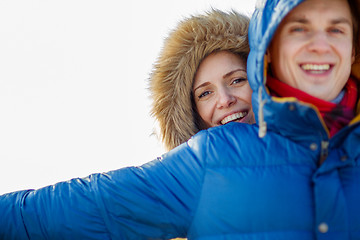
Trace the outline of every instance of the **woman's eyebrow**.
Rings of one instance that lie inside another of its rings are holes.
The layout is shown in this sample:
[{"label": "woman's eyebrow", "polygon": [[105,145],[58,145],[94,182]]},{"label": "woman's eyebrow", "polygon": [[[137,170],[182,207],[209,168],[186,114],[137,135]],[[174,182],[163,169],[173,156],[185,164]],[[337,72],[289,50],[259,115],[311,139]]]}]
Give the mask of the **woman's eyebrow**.
[{"label": "woman's eyebrow", "polygon": [[222,77],[225,78],[232,75],[232,74],[236,72],[241,71],[246,73],[246,70],[244,69],[238,69],[231,71],[227,73]]},{"label": "woman's eyebrow", "polygon": [[205,82],[201,84],[192,90],[194,91],[194,92],[198,89],[205,86],[210,85],[210,82]]},{"label": "woman's eyebrow", "polygon": [[[225,78],[229,76],[230,76],[236,72],[240,72],[238,71],[245,72],[246,74],[246,70],[244,69],[236,69],[234,70],[229,72],[224,75],[223,74],[223,78]],[[205,82],[201,84],[192,90],[195,92],[198,89],[200,88],[211,84],[210,82]]]}]

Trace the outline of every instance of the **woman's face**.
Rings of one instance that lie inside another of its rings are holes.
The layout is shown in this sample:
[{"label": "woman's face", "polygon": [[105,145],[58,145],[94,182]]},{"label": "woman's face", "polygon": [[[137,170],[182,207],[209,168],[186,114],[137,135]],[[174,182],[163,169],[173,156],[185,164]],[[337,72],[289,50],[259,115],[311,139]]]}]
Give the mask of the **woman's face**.
[{"label": "woman's face", "polygon": [[227,51],[220,51],[209,55],[202,61],[195,76],[193,88],[194,100],[198,113],[207,127],[212,127],[225,124],[234,121],[244,123],[256,123],[252,109],[251,100],[252,91],[247,80],[246,63],[242,58],[237,55]]}]

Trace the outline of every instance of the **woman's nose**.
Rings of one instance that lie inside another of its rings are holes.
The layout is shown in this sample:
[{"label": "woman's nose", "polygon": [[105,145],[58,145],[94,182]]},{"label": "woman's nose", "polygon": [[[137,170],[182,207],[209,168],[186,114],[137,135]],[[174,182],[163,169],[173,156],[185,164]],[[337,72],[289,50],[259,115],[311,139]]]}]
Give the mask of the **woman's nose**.
[{"label": "woman's nose", "polygon": [[310,39],[310,41],[308,45],[308,50],[315,53],[319,53],[319,54],[328,52],[331,48],[331,46],[326,32],[322,31],[318,31],[314,32]]},{"label": "woman's nose", "polygon": [[219,108],[226,108],[232,105],[236,102],[236,98],[235,97],[231,92],[226,90],[221,90],[223,91],[219,91],[218,95],[217,106]]}]

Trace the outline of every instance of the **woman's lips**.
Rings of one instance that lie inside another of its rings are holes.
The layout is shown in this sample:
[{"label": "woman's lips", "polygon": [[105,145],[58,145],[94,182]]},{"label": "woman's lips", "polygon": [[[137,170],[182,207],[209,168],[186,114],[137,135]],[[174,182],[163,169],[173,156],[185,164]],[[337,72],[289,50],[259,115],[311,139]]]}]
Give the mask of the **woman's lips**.
[{"label": "woman's lips", "polygon": [[239,120],[245,117],[248,113],[249,112],[245,111],[243,112],[237,112],[227,116],[222,120],[219,122],[223,125],[229,122],[230,122],[234,121]]}]

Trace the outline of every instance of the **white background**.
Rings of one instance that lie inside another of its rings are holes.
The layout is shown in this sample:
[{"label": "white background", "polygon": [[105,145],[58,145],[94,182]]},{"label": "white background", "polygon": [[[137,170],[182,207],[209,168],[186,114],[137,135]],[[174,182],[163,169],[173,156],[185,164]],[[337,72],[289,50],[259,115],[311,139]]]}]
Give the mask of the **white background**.
[{"label": "white background", "polygon": [[147,90],[149,74],[161,48],[164,39],[178,21],[193,14],[203,13],[212,7],[227,10],[232,9],[251,15],[255,5],[255,0],[190,0],[172,1],[166,0],[136,1],[106,0],[0,0],[0,194],[30,188],[37,188],[76,177],[84,177],[92,173],[107,171],[131,165],[138,165],[149,161],[162,154],[164,150],[157,137],[152,134],[156,125],[154,120],[149,116],[150,104],[149,94]]}]

